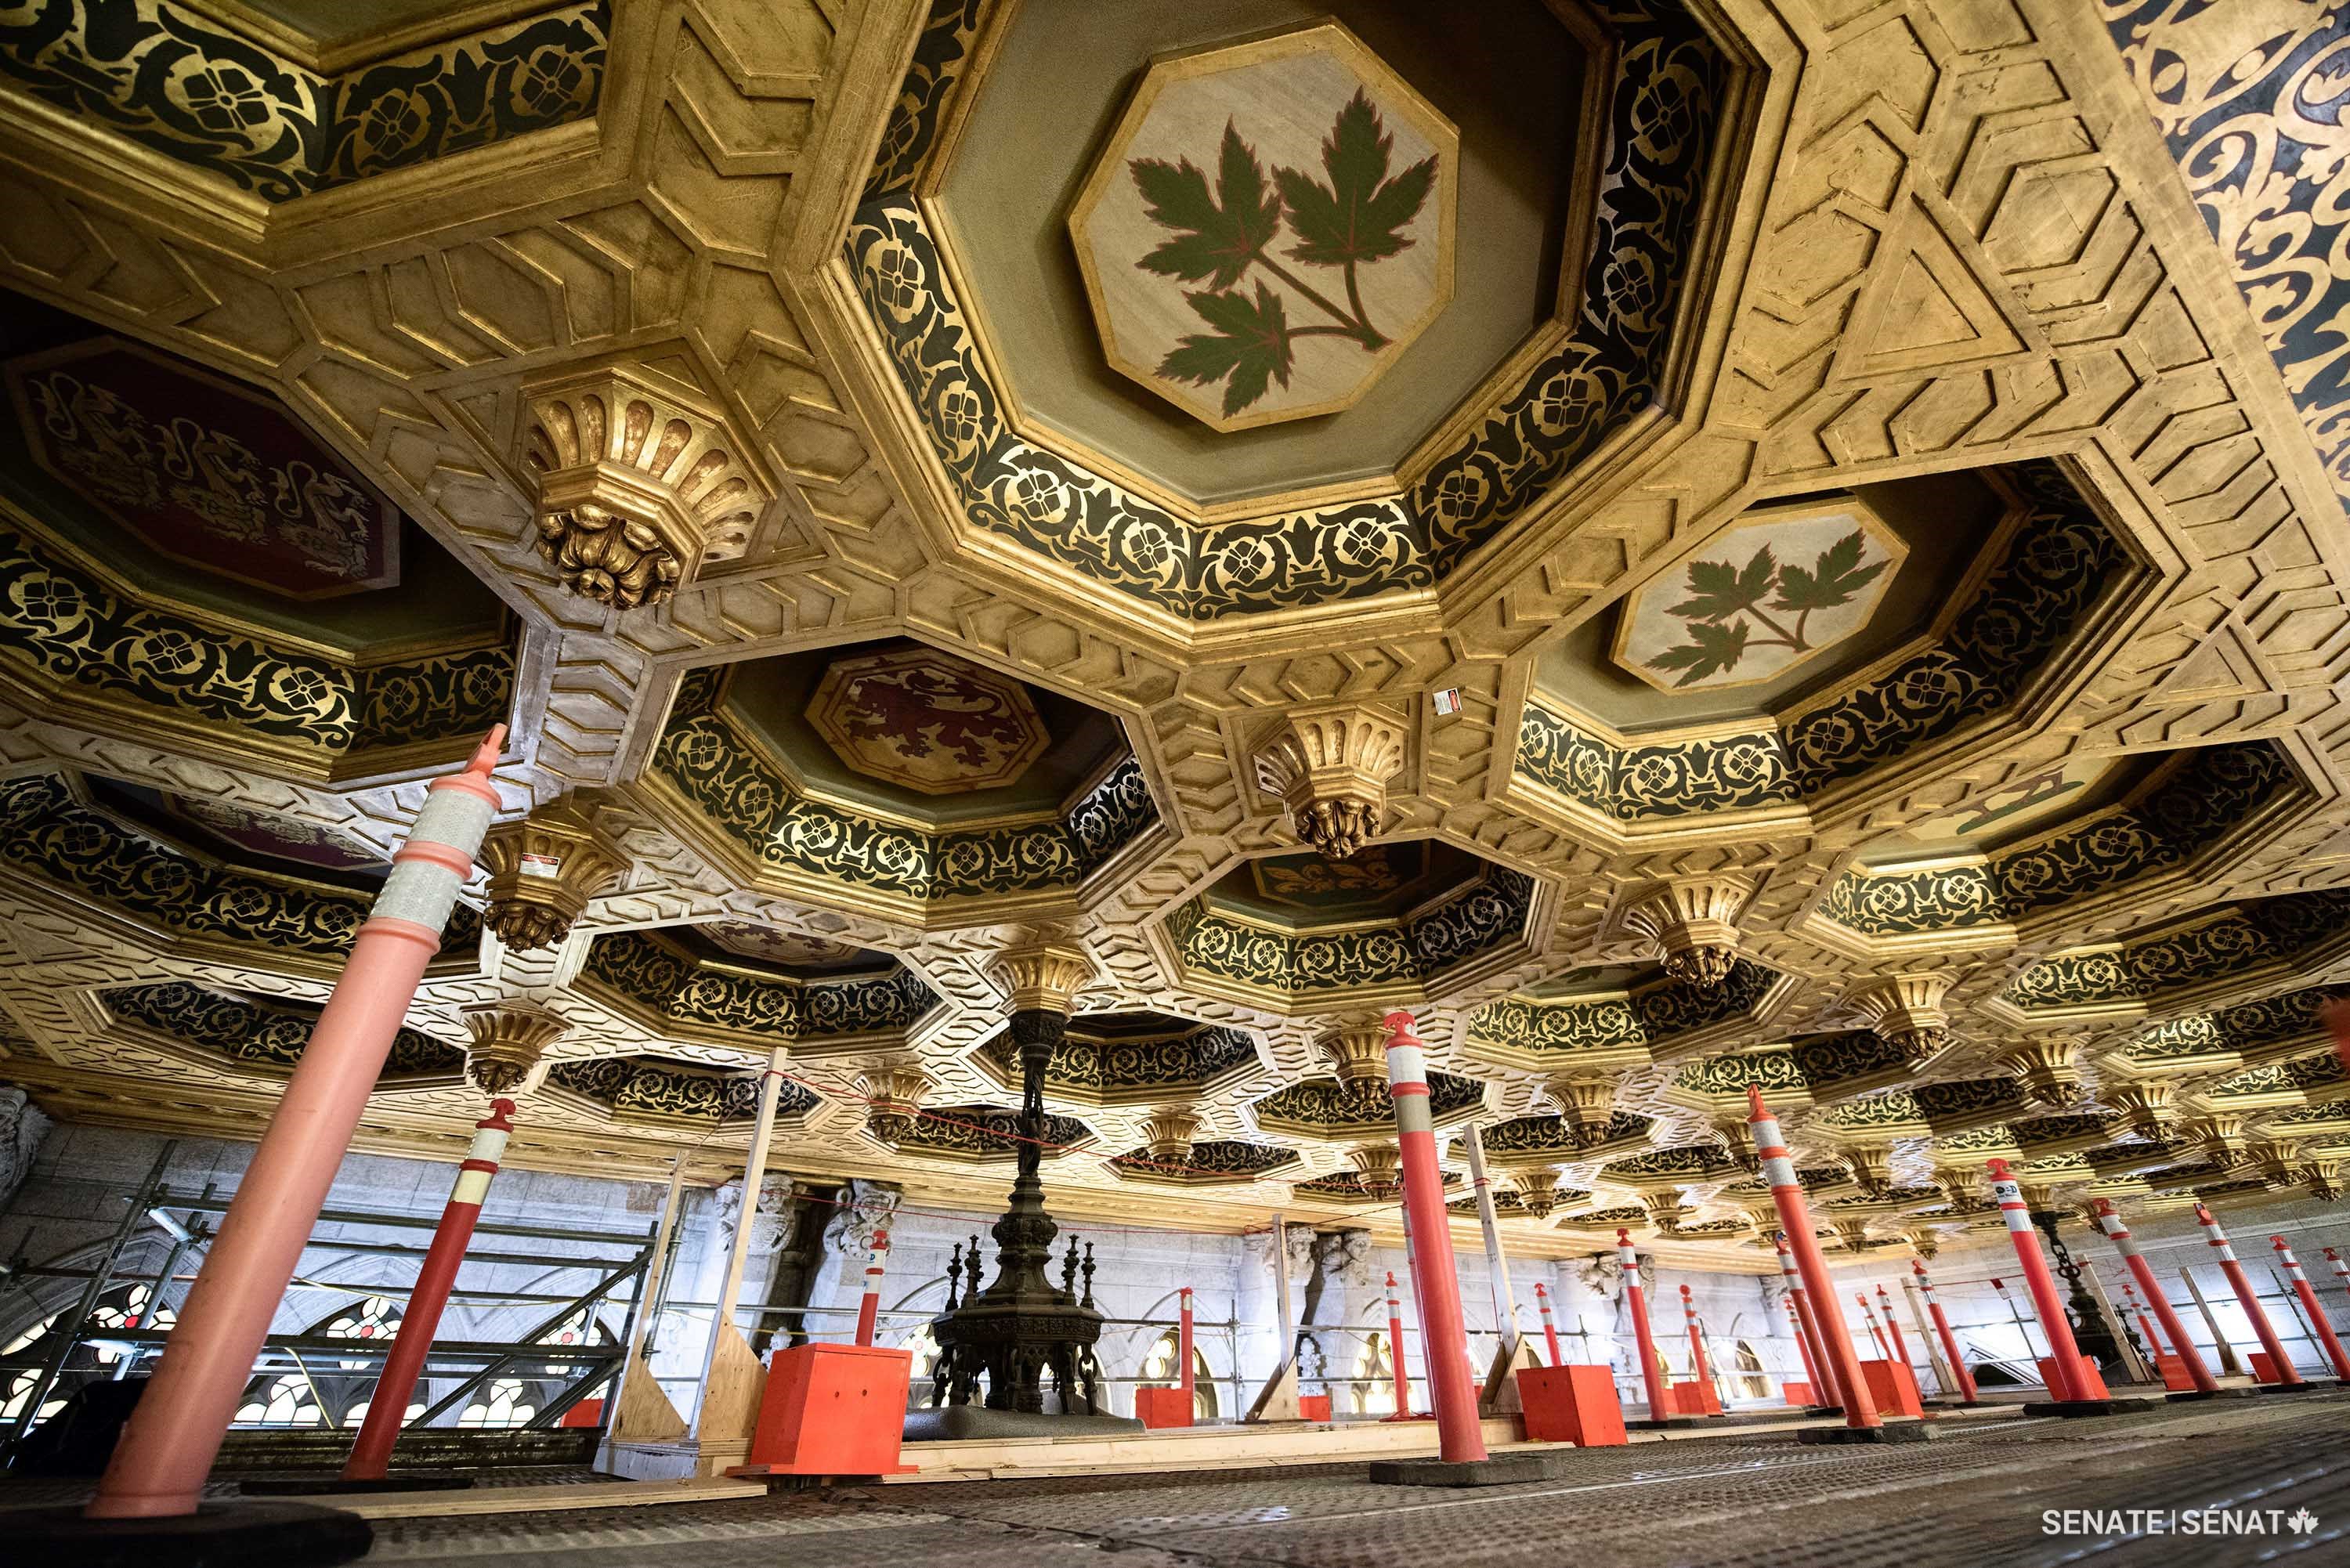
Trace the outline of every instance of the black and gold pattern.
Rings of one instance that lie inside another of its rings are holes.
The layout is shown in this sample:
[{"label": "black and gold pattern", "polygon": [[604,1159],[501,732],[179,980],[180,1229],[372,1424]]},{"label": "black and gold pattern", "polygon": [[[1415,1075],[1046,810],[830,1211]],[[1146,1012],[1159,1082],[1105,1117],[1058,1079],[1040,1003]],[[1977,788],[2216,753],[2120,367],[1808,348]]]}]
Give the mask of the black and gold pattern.
[{"label": "black and gold pattern", "polygon": [[[749,1121],[756,1116],[759,1082],[751,1076],[661,1058],[625,1057],[559,1064],[548,1070],[548,1085],[606,1105],[615,1116],[659,1120]],[[802,1085],[786,1080],[778,1085],[776,1116],[785,1121],[804,1115],[819,1105],[819,1096]]]},{"label": "black and gold pattern", "polygon": [[1662,976],[1635,985],[1627,995],[1543,1000],[1513,995],[1482,1005],[1472,1013],[1466,1035],[1469,1044],[1539,1055],[1566,1056],[1634,1047],[1658,1048],[1679,1037],[1752,1014],[1784,979],[1778,971],[1741,957],[1720,984],[1707,988]]},{"label": "black and gold pattern", "polygon": [[43,99],[276,202],[592,114],[601,90],[608,19],[608,0],[581,0],[334,76],[321,75],[161,0],[48,0],[0,9],[0,69]]},{"label": "black and gold pattern", "polygon": [[[902,1150],[961,1159],[993,1161],[1016,1159],[1021,1137],[1019,1111],[997,1106],[971,1105],[939,1107],[916,1116],[891,1146]],[[1077,1118],[1048,1114],[1042,1137],[1042,1155],[1050,1159],[1092,1139],[1094,1132]]]},{"label": "black and gold pattern", "polygon": [[1139,763],[1129,756],[1117,765],[1059,821],[972,830],[928,831],[884,824],[801,795],[742,736],[720,707],[721,671],[703,670],[687,677],[656,750],[653,770],[764,866],[863,885],[922,901],[1074,887],[1159,818]]},{"label": "black and gold pattern", "polygon": [[1530,877],[1496,867],[1476,882],[1400,924],[1332,932],[1294,933],[1231,919],[1196,898],[1170,912],[1168,926],[1188,969],[1289,994],[1427,982],[1453,965],[1523,936],[1534,889]]},{"label": "black and gold pattern", "polygon": [[[303,1004],[225,994],[182,981],[109,990],[101,995],[108,1012],[118,1021],[135,1023],[177,1041],[240,1062],[290,1071],[299,1062],[321,1010]],[[415,1030],[402,1027],[396,1034],[382,1072],[385,1078],[454,1074],[464,1066],[464,1051]]]},{"label": "black and gold pattern", "polygon": [[[1399,1189],[1393,1187],[1378,1189],[1366,1188],[1359,1174],[1350,1169],[1292,1184],[1293,1192],[1302,1198],[1345,1202],[1380,1202],[1392,1205],[1400,1202]],[[1443,1186],[1448,1189],[1459,1185],[1461,1179],[1457,1172],[1446,1171],[1441,1173]]]},{"label": "black and gold pattern", "polygon": [[1614,748],[1535,701],[1527,703],[1521,727],[1514,766],[1531,781],[1619,822],[1655,821],[1699,813],[1785,805],[1815,798],[1835,785],[2014,701],[2033,673],[2126,564],[2129,558],[2058,469],[2045,462],[2023,465],[2012,474],[2027,509],[2003,559],[1957,618],[1945,639],[1851,692],[1830,698],[1779,728],[1742,735]]},{"label": "black and gold pattern", "polygon": [[2150,109],[2338,491],[2350,500],[2350,423],[2342,417],[2350,398],[2337,327],[2350,305],[2350,265],[2344,261],[2350,168],[2317,151],[2333,148],[2340,134],[2336,85],[2350,13],[2326,5],[2282,6],[2244,18],[2268,36],[2234,24],[2214,27],[2216,8],[2197,0],[2100,0],[2106,25]]},{"label": "black and gold pattern", "polygon": [[2002,999],[2020,1007],[2057,1007],[2146,1001],[2171,990],[2236,976],[2257,964],[2293,959],[2316,944],[2350,931],[2350,890],[2330,889],[2254,901],[2224,911],[2187,929],[2127,941],[2116,948],[2055,954],[2033,966],[2006,988]]},{"label": "black and gold pattern", "polygon": [[884,975],[807,980],[764,976],[698,960],[652,934],[619,931],[593,939],[581,979],[628,1000],[661,1021],[779,1040],[816,1041],[874,1033],[901,1034],[929,1012],[939,1000],[912,971],[899,965]]},{"label": "black and gold pattern", "polygon": [[2012,920],[2106,889],[2141,875],[2181,864],[2241,825],[2281,791],[2298,786],[2291,765],[2272,743],[2258,742],[2205,748],[2136,805],[2116,810],[2047,839],[1991,856],[1983,863],[1908,872],[1846,872],[1832,888],[1821,909],[1827,918],[1869,936],[1882,937]]},{"label": "black and gold pattern", "polygon": [[1480,1138],[1489,1157],[1513,1157],[1512,1163],[1525,1164],[1523,1157],[1550,1155],[1563,1160],[1577,1158],[1597,1148],[1613,1147],[1644,1140],[1654,1124],[1650,1118],[1629,1112],[1616,1112],[1604,1127],[1589,1127],[1572,1126],[1557,1116],[1531,1116],[1513,1118],[1481,1129]]},{"label": "black and gold pattern", "polygon": [[1687,1093],[1730,1106],[1743,1106],[1748,1085],[1758,1085],[1767,1095],[1806,1095],[1823,1100],[1844,1086],[1906,1071],[1908,1059],[1900,1049],[1869,1031],[1847,1031],[1804,1037],[1786,1050],[1732,1053],[1681,1066],[1674,1075],[1674,1086]]},{"label": "black and gold pattern", "polygon": [[1147,1148],[1139,1148],[1113,1158],[1108,1164],[1120,1176],[1129,1180],[1189,1185],[1251,1182],[1297,1163],[1300,1157],[1289,1148],[1231,1140],[1204,1140],[1193,1143],[1188,1155],[1170,1159],[1151,1155]]},{"label": "black and gold pattern", "polygon": [[1191,620],[1338,601],[1429,584],[1520,514],[1581,458],[1654,400],[1698,219],[1700,191],[1729,83],[1726,63],[1703,32],[1662,0],[1618,0],[1607,17],[1620,37],[1605,174],[1581,307],[1569,337],[1405,493],[1305,514],[1228,522],[1204,531],[1093,472],[1026,442],[1013,430],[910,187],[970,50],[980,7],[940,2],[933,9],[845,250],[860,294],[971,523],[1166,612]]},{"label": "black and gold pattern", "polygon": [[[1355,1134],[1393,1129],[1395,1124],[1389,1094],[1384,1083],[1319,1076],[1286,1085],[1253,1103],[1258,1123],[1270,1129],[1296,1130],[1310,1136]],[[1440,1122],[1467,1114],[1482,1106],[1485,1087],[1480,1081],[1430,1069],[1428,1074],[1430,1111]]]},{"label": "black and gold pattern", "polygon": [[1603,1179],[1627,1182],[1648,1181],[1663,1179],[1706,1179],[1738,1168],[1734,1160],[1716,1143],[1655,1149],[1635,1157],[1609,1163],[1602,1168]]},{"label": "black and gold pattern", "polygon": [[[1217,1077],[1257,1060],[1254,1042],[1245,1031],[1223,1026],[1201,1025],[1160,1038],[1089,1040],[1083,1035],[1084,1019],[1071,1022],[1070,1032],[1054,1049],[1045,1072],[1047,1088],[1113,1095],[1165,1088],[1195,1089]],[[1016,1085],[1020,1072],[1015,1047],[1008,1033],[997,1035],[981,1049],[1001,1076]]]},{"label": "black and gold pattern", "polygon": [[513,697],[515,658],[504,647],[359,669],[310,654],[276,649],[248,636],[122,599],[80,571],[51,559],[22,535],[0,527],[0,655],[78,687],[123,695],[265,737],[305,743],[335,754],[476,734],[506,717]]},{"label": "black and gold pattern", "polygon": [[[213,865],[154,838],[133,833],[112,817],[81,805],[56,775],[31,775],[0,783],[0,857],[60,885],[189,937],[232,941],[315,959],[341,959],[369,911],[365,898],[284,878]],[[442,950],[442,962],[473,963],[478,955],[479,914],[462,904],[452,916]]]}]

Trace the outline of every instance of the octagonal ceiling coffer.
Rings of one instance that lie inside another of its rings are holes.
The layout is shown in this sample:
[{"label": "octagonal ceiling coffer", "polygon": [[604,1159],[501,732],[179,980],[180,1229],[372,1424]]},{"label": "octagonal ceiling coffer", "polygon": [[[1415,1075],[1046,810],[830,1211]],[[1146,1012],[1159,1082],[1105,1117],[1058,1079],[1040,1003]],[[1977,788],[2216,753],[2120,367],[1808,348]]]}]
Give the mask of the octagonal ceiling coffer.
[{"label": "octagonal ceiling coffer", "polygon": [[1456,128],[1342,26],[1327,21],[1268,36],[1159,58],[1149,67],[1077,197],[1068,223],[1103,350],[1113,368],[1211,427],[1228,431],[1337,411],[1359,400],[1451,299],[1460,140]]},{"label": "octagonal ceiling coffer", "polygon": [[806,708],[806,719],[843,763],[860,774],[928,794],[950,794],[1009,784],[1018,780],[1046,747],[1047,731],[1021,683],[941,651],[917,647],[839,660],[827,670]]}]

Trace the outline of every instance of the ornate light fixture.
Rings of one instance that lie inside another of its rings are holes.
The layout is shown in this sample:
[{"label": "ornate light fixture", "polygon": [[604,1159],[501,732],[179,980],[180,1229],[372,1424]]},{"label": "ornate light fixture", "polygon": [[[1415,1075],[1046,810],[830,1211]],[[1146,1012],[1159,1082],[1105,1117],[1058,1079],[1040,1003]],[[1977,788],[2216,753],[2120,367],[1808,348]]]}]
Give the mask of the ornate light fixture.
[{"label": "ornate light fixture", "polygon": [[1625,929],[1646,942],[1669,976],[1689,983],[1711,988],[1726,979],[1736,961],[1739,934],[1735,922],[1754,887],[1745,878],[1717,877],[1675,879],[1654,888],[1624,907],[1620,919]]},{"label": "ornate light fixture", "polygon": [[1367,706],[1289,715],[1281,730],[1255,752],[1254,767],[1259,787],[1283,802],[1297,838],[1332,860],[1346,860],[1379,832],[1385,819],[1388,785],[1402,772],[1406,755],[1406,729],[1399,716]]},{"label": "ornate light fixture", "polygon": [[1846,1166],[1866,1197],[1873,1199],[1881,1198],[1892,1186],[1889,1148],[1878,1146],[1856,1144],[1838,1147],[1837,1156]]},{"label": "ornate light fixture", "polygon": [[1152,1159],[1180,1161],[1189,1159],[1200,1118],[1190,1111],[1180,1109],[1159,1109],[1147,1117],[1144,1124],[1144,1147]]},{"label": "ornate light fixture", "polygon": [[528,387],[525,460],[538,483],[537,548],[572,594],[622,611],[660,603],[691,581],[703,564],[741,557],[772,495],[727,428],[723,409],[632,366],[610,365]]},{"label": "ornate light fixture", "polygon": [[1614,1076],[1578,1073],[1548,1079],[1544,1089],[1557,1106],[1562,1123],[1577,1133],[1595,1132],[1607,1127],[1614,1116],[1618,1086],[1617,1079]]},{"label": "ornate light fixture", "polygon": [[494,826],[485,836],[478,859],[489,877],[484,921],[510,951],[525,951],[554,946],[565,939],[591,899],[617,881],[628,865],[618,846],[595,827],[582,802],[567,794],[521,819]]},{"label": "ornate light fixture", "polygon": [[546,1049],[570,1029],[567,1021],[549,1011],[518,1002],[506,1002],[466,1012],[463,1018],[471,1038],[467,1052],[466,1075],[486,1097],[511,1097],[543,1075],[542,1059]]},{"label": "ornate light fixture", "polygon": [[2244,1125],[2241,1116],[2221,1114],[2198,1116],[2183,1123],[2180,1131],[2198,1141],[2209,1160],[2222,1167],[2232,1167],[2243,1160],[2245,1150]]},{"label": "ornate light fixture", "polygon": [[1508,1178],[1511,1187],[1525,1212],[1536,1219],[1545,1219],[1555,1206],[1559,1173],[1554,1168],[1538,1168],[1511,1171]]},{"label": "ornate light fixture", "polygon": [[1733,1115],[1713,1118],[1710,1124],[1729,1157],[1743,1170],[1750,1174],[1761,1171],[1761,1160],[1754,1148],[1747,1122],[1743,1117]]},{"label": "ornate light fixture", "polygon": [[1367,1194],[1382,1198],[1393,1195],[1400,1187],[1400,1152],[1396,1145],[1374,1144],[1356,1147],[1348,1151],[1348,1158],[1356,1168],[1359,1183]]},{"label": "ornate light fixture", "polygon": [[2158,1083],[2147,1083],[2116,1089],[2105,1096],[2108,1105],[2124,1115],[2132,1129],[2149,1138],[2159,1137],[2172,1114],[2170,1107],[2173,1091],[2170,1085]]},{"label": "ornate light fixture", "polygon": [[1869,981],[1846,992],[1845,1003],[1872,1032],[1894,1045],[1912,1066],[1922,1064],[1947,1044],[1950,1017],[1942,1003],[1951,982],[1947,975],[1938,973],[1901,974]]},{"label": "ornate light fixture", "polygon": [[1872,1243],[1866,1220],[1857,1219],[1838,1219],[1831,1221],[1831,1227],[1846,1251],[1857,1254],[1866,1253]]}]

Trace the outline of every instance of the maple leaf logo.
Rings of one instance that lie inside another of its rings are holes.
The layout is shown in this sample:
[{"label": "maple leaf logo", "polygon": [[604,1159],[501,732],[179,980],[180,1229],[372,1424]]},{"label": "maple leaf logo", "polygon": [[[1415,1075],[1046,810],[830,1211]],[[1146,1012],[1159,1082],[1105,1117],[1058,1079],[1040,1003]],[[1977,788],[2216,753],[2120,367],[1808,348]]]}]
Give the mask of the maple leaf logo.
[{"label": "maple leaf logo", "polygon": [[1648,661],[1650,669],[1679,672],[1674,685],[1681,688],[1734,669],[1752,648],[1783,647],[1799,656],[1814,650],[1807,634],[1811,614],[1846,604],[1887,569],[1887,559],[1867,560],[1867,542],[1856,528],[1820,553],[1810,567],[1778,564],[1769,545],[1760,547],[1742,569],[1728,561],[1694,561],[1688,569],[1688,597],[1666,611],[1685,622],[1687,642],[1667,649]]},{"label": "maple leaf logo", "polygon": [[[1393,135],[1359,86],[1322,142],[1323,181],[1295,168],[1275,168],[1270,181],[1253,149],[1228,119],[1219,149],[1215,186],[1191,160],[1133,159],[1128,167],[1151,220],[1170,234],[1135,264],[1141,270],[1206,287],[1185,293],[1186,303],[1212,330],[1184,335],[1158,368],[1160,375],[1198,385],[1223,383],[1222,412],[1229,418],[1259,400],[1275,379],[1286,388],[1297,337],[1338,337],[1375,354],[1390,342],[1370,321],[1361,296],[1359,269],[1395,256],[1416,243],[1402,232],[1420,212],[1434,186],[1438,161],[1432,155],[1390,176]],[[1283,254],[1303,266],[1336,269],[1346,302],[1342,306],[1269,253],[1285,223],[1296,240]],[[1293,325],[1282,296],[1259,277],[1253,299],[1236,289],[1253,267],[1329,319]]]},{"label": "maple leaf logo", "polygon": [[2315,1530],[2319,1521],[2315,1515],[2305,1506],[2288,1517],[2285,1522],[2296,1534],[2306,1534]]}]

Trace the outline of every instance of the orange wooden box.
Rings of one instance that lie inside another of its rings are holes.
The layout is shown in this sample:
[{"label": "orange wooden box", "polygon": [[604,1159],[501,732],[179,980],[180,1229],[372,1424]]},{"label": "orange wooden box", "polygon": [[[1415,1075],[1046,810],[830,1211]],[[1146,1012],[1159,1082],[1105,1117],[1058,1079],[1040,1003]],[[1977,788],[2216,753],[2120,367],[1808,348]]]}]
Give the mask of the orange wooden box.
[{"label": "orange wooden box", "polygon": [[[2110,1397],[2096,1363],[2085,1354],[2079,1357],[2080,1365],[2079,1373],[2083,1397],[2103,1399]],[[2052,1357],[2040,1357],[2034,1361],[2043,1384],[2050,1384],[2053,1397],[2054,1389],[2050,1380],[2055,1365]]]},{"label": "orange wooden box", "polygon": [[2194,1388],[2195,1384],[2182,1358],[2166,1354],[2158,1357],[2158,1367],[2166,1388],[2174,1391],[2185,1391]]},{"label": "orange wooden box", "polygon": [[1303,1419],[1315,1422],[1328,1422],[1333,1420],[1331,1396],[1326,1394],[1317,1396],[1299,1396],[1300,1413]]},{"label": "orange wooden box", "polygon": [[1905,1365],[1880,1359],[1861,1361],[1860,1366],[1878,1414],[1920,1417],[1924,1414],[1919,1391],[1911,1369]]},{"label": "orange wooden box", "polygon": [[1188,1428],[1193,1425],[1195,1403],[1193,1395],[1179,1387],[1141,1387],[1136,1391],[1136,1414],[1147,1428]]},{"label": "orange wooden box", "polygon": [[1783,1381],[1782,1387],[1783,1400],[1791,1407],[1804,1407],[1819,1403],[1811,1385],[1805,1381]]},{"label": "orange wooden box", "polygon": [[1711,1383],[1685,1382],[1674,1385],[1669,1391],[1674,1413],[1684,1416],[1716,1416],[1724,1413],[1718,1394]]},{"label": "orange wooden box", "polygon": [[1571,1442],[1582,1447],[1619,1446],[1627,1442],[1622,1406],[1610,1370],[1604,1366],[1567,1365],[1558,1366],[1521,1368],[1516,1375],[1527,1440]]},{"label": "orange wooden box", "polygon": [[731,1475],[786,1474],[861,1476],[905,1473],[917,1468],[899,1464],[910,1377],[911,1352],[906,1349],[817,1343],[785,1348],[773,1355],[746,1463],[726,1472]]}]

